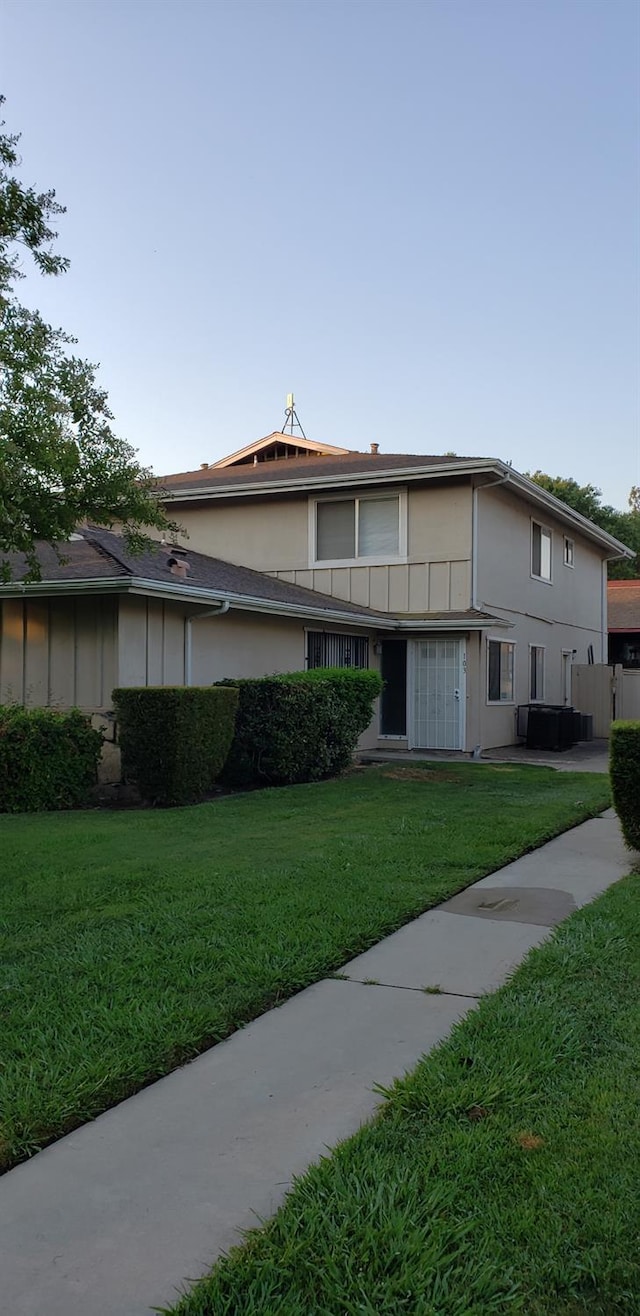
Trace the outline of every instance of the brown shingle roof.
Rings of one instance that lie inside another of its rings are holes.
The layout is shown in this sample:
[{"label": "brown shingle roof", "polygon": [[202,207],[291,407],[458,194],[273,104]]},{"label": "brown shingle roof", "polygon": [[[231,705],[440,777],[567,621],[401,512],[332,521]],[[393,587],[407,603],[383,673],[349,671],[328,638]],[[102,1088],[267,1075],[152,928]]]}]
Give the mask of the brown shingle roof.
[{"label": "brown shingle roof", "polygon": [[[135,556],[128,552],[124,538],[106,530],[91,527],[82,531],[82,537],[58,546],[63,562],[49,544],[38,544],[37,551],[43,582],[86,581],[111,578],[115,581],[129,578],[173,585],[183,585],[187,590],[200,588],[224,595],[228,594],[317,610],[338,611],[365,620],[379,619],[385,614],[269,576],[261,572],[188,550],[186,554],[189,571],[187,578],[176,577],[166,565],[170,550],[161,546]],[[28,573],[28,564],[22,554],[8,555],[12,582],[24,580]]]},{"label": "brown shingle roof", "polygon": [[[214,595],[238,597],[240,608],[242,599],[260,601],[294,607],[312,612],[341,613],[353,618],[354,623],[370,624],[393,621],[393,616],[269,576],[261,572],[188,550],[185,554],[189,569],[187,578],[176,577],[169,569],[167,560],[171,553],[170,548],[161,545],[140,555],[129,554],[122,536],[93,526],[82,530],[81,536],[59,546],[62,562],[50,545],[42,543],[36,547],[42,575],[40,590],[46,594],[47,583],[113,580],[115,584],[130,579],[151,584],[168,584],[194,590],[208,590]],[[406,622],[459,622],[462,630],[465,623],[494,623],[500,620],[489,613],[470,608],[466,610],[397,614]],[[28,575],[28,564],[22,554],[8,556],[11,572],[11,582],[0,589],[0,601],[4,589],[8,592]]]},{"label": "brown shingle roof", "polygon": [[623,632],[640,631],[640,579],[608,582],[607,594],[608,598],[608,631],[619,631]]},{"label": "brown shingle roof", "polygon": [[298,478],[302,476],[312,477],[387,470],[443,465],[471,460],[464,457],[389,453],[377,454],[351,452],[342,456],[308,457],[289,458],[263,462],[253,466],[244,465],[224,468],[212,467],[158,477],[158,485],[167,490],[179,490],[184,487],[215,488],[234,483],[269,484],[280,480]]}]

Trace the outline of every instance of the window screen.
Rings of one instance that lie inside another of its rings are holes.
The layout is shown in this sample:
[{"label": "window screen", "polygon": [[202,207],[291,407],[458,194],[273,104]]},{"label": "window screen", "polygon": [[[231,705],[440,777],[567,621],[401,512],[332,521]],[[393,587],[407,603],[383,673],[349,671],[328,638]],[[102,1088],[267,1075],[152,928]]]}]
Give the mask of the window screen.
[{"label": "window screen", "polygon": [[378,556],[397,555],[399,550],[399,503],[397,497],[391,498],[359,500],[358,535],[358,556]]}]

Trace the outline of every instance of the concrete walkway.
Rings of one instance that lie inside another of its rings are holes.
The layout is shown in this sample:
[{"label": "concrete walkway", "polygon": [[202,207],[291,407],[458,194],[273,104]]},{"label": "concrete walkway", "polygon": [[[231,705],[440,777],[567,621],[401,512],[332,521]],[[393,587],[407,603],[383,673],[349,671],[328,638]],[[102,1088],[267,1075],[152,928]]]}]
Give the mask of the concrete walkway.
[{"label": "concrete walkway", "polygon": [[521,765],[550,767],[559,771],[608,773],[609,768],[609,740],[597,739],[590,742],[581,742],[562,752],[528,749],[522,744],[512,745],[494,749],[483,750],[479,760],[474,760],[470,754],[458,751],[386,749],[382,750],[363,750],[358,753],[357,758],[362,763],[388,762],[393,763],[428,762],[453,762],[510,763]]},{"label": "concrete walkway", "polygon": [[617,821],[610,810],[487,878],[414,921],[344,967],[344,978],[324,980],[262,1017],[203,1056],[50,1147],[0,1179],[1,1316],[147,1316],[151,1307],[171,1304],[189,1281],[206,1272],[218,1254],[240,1240],[238,1232],[275,1211],[293,1178],[330,1147],[356,1130],[373,1112],[380,1098],[371,1091],[375,1083],[389,1084],[441,1040],[482,995],[497,988],[532,947],[545,940],[554,924],[629,872],[634,861],[622,844]]}]

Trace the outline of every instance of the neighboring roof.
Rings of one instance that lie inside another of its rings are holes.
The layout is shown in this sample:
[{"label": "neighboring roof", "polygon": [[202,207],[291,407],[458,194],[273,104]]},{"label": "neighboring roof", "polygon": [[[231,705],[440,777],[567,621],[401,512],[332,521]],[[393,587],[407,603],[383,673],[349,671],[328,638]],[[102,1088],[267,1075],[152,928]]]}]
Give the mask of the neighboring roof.
[{"label": "neighboring roof", "polygon": [[[223,599],[232,596],[316,611],[338,612],[366,620],[379,620],[384,614],[269,576],[261,572],[188,550],[178,550],[188,563],[188,574],[184,579],[173,574],[168,564],[172,546],[160,545],[140,554],[130,554],[123,537],[107,530],[89,527],[68,542],[58,546],[62,561],[52,546],[43,543],[36,546],[42,577],[41,585],[110,580],[114,582],[133,581],[166,586],[174,593],[177,585],[181,593],[203,590]],[[8,556],[12,579],[10,584],[0,589],[0,596],[9,591],[19,592],[19,583],[28,573],[28,564],[22,554]]]},{"label": "neighboring roof", "polygon": [[633,551],[589,520],[500,459],[462,456],[385,453],[363,453],[349,451],[337,456],[281,458],[252,465],[214,466],[157,477],[158,488],[167,493],[167,503],[172,505],[212,499],[312,492],[323,489],[337,490],[363,485],[376,485],[421,480],[465,478],[508,486],[512,493],[552,513],[559,520],[603,549],[608,558],[633,558]]},{"label": "neighboring roof", "polygon": [[[209,465],[209,469],[226,468],[243,464],[264,464],[265,460],[280,459],[292,459],[299,455],[307,455],[307,459],[313,456],[336,455],[345,455],[350,451],[346,448],[312,442],[304,437],[277,431]],[[201,470],[207,468],[202,465]]]},{"label": "neighboring roof", "polygon": [[421,629],[440,624],[442,628],[481,629],[490,625],[508,626],[508,621],[478,610],[394,615],[383,613],[270,576],[258,571],[188,550],[178,549],[177,555],[188,563],[188,577],[177,577],[170,569],[171,546],[162,545],[138,555],[129,553],[123,536],[90,526],[58,548],[63,561],[49,544],[40,543],[36,548],[42,576],[40,581],[27,583],[28,565],[23,554],[8,555],[11,581],[0,587],[0,598],[34,594],[41,596],[57,593],[121,592],[148,593],[201,603],[228,602],[237,608],[324,619],[389,629]]},{"label": "neighboring roof", "polygon": [[610,632],[640,632],[640,578],[631,580],[609,581],[607,588],[608,614],[608,628]]}]

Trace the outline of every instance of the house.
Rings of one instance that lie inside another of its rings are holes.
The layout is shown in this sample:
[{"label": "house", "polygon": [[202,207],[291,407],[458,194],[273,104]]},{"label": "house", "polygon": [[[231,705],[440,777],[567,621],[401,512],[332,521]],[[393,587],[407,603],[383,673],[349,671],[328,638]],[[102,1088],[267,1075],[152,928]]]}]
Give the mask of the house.
[{"label": "house", "polygon": [[628,669],[640,669],[640,579],[608,581],[608,605],[609,663],[619,664]]},{"label": "house", "polygon": [[570,703],[572,663],[607,659],[606,561],[631,554],[623,545],[501,461],[492,458],[383,454],[375,444],[364,454],[277,431],[218,462],[159,479],[162,496],[184,531],[175,544],[132,559],[119,535],[95,528],[82,529],[64,548],[64,562],[47,546],[41,548],[42,581],[23,584],[24,562],[14,561],[12,582],[0,588],[3,616],[0,656],[0,699],[107,711],[115,685],[206,683],[225,677],[257,675],[329,664],[381,667],[385,691],[363,744],[464,750],[510,744],[517,738],[516,706],[536,701]]}]

